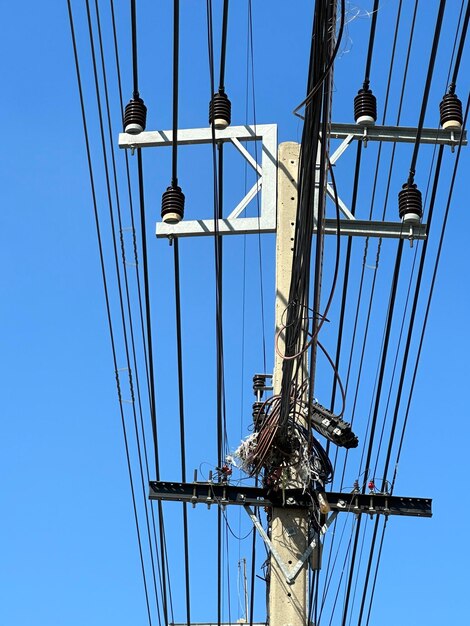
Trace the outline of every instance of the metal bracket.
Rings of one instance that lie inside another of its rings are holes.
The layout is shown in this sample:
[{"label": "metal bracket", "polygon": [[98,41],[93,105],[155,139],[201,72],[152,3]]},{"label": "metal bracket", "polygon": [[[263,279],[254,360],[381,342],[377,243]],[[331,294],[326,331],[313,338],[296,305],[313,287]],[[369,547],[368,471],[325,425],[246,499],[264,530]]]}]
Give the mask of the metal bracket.
[{"label": "metal bracket", "polygon": [[[288,489],[281,493],[272,492],[262,487],[246,486],[220,482],[196,482],[189,483],[158,481],[150,481],[149,499],[154,500],[161,500],[191,503],[195,505],[199,503],[205,504],[212,503],[223,506],[230,505],[247,505],[269,507],[279,507],[288,509],[297,508],[307,508],[311,506],[311,495],[300,489]],[[427,498],[405,497],[379,493],[364,494],[356,492],[349,494],[338,492],[325,492],[323,495],[332,511],[373,514],[424,517],[432,517],[432,500]]]},{"label": "metal bracket", "polygon": [[[228,216],[218,221],[217,230],[221,235],[276,232],[277,172],[277,126],[273,124],[232,126],[214,133],[216,142],[229,143],[234,146],[258,175],[258,179]],[[330,139],[343,139],[330,158],[330,163],[334,165],[354,140],[415,143],[417,135],[417,127],[373,126],[366,129],[355,124],[340,124],[332,123],[328,134]],[[340,210],[345,219],[340,220],[340,235],[351,236],[391,238],[409,238],[409,231],[399,222],[368,221],[356,219],[343,201],[339,199]],[[184,220],[174,226],[159,221],[156,226],[157,238],[213,235],[216,230],[213,218],[212,219]],[[172,145],[173,134],[171,130],[142,132],[138,135],[119,134],[119,147],[126,149],[157,147],[167,147]],[[420,142],[424,144],[445,144],[454,148],[462,141],[462,145],[467,145],[467,133],[441,129],[423,128],[420,137]],[[213,139],[212,128],[178,129],[177,145],[188,145],[211,144]],[[255,217],[240,217],[243,211],[261,190],[260,215]],[[242,143],[251,141],[262,141],[261,164],[256,161]],[[333,235],[337,234],[337,223],[335,219],[326,219],[324,225],[324,235]],[[426,224],[418,224],[413,228],[413,239],[426,239]],[[329,197],[334,200],[333,187],[328,183],[326,191]]]},{"label": "metal bracket", "polygon": [[[316,538],[311,541],[307,548],[298,561],[293,567],[289,569],[284,562],[259,521],[257,517],[249,506],[245,505],[244,507],[261,537],[275,559],[285,578],[288,584],[292,584],[316,546],[317,545]],[[337,516],[338,512],[333,512],[320,529],[320,535],[323,536],[326,532],[331,524]]]},{"label": "metal bracket", "polygon": [[[253,126],[230,126],[226,129],[215,131],[215,142],[231,143],[254,169],[259,177],[253,186],[226,218],[218,220],[218,233],[223,234],[244,234],[276,231],[277,167],[277,124],[266,124]],[[176,237],[213,235],[215,231],[214,219],[200,219],[196,220],[184,220],[177,224],[171,225],[157,221],[156,230],[157,238],[172,236]],[[171,146],[173,134],[170,130],[145,132],[135,136],[124,133],[119,134],[119,147],[133,149],[138,148]],[[211,144],[213,139],[212,128],[178,129],[177,145],[190,145]],[[255,217],[240,217],[240,215],[253,198],[261,191],[260,215]],[[261,165],[255,160],[241,142],[261,141]]]},{"label": "metal bracket", "polygon": [[[346,124],[332,123],[330,127],[329,136],[330,139],[344,139],[350,144],[352,139],[361,140],[385,142],[396,142],[415,143],[417,136],[417,128],[412,127],[382,126],[378,125],[367,127],[365,135],[364,131],[364,127],[354,124]],[[423,128],[420,137],[420,143],[425,144],[441,144],[453,146],[458,146],[460,141],[461,133],[454,130],[447,130],[436,128]],[[467,145],[467,132],[463,131],[462,145]],[[347,144],[342,151],[347,147]]]},{"label": "metal bracket", "polygon": [[[408,127],[380,126],[362,127],[355,124],[332,124],[330,128],[329,139],[344,139],[330,158],[330,165],[335,164],[354,140],[363,141],[366,146],[368,141],[391,142],[400,142],[415,143],[417,136],[417,128]],[[356,219],[349,210],[344,202],[338,197],[339,210],[347,218],[341,221],[341,234],[351,236],[355,235],[366,236],[402,238],[410,237],[409,233],[401,223],[370,221],[356,224]],[[441,144],[450,145],[452,150],[459,145],[461,133],[451,130],[423,128],[420,137],[420,142],[424,144]],[[427,226],[420,224],[415,226],[412,235],[413,239],[425,239]],[[327,220],[328,224],[324,234],[332,234],[335,224],[334,220]],[[335,202],[335,197],[332,185],[328,183],[326,189],[327,195]],[[465,130],[462,139],[462,145],[467,145],[467,135]]]}]

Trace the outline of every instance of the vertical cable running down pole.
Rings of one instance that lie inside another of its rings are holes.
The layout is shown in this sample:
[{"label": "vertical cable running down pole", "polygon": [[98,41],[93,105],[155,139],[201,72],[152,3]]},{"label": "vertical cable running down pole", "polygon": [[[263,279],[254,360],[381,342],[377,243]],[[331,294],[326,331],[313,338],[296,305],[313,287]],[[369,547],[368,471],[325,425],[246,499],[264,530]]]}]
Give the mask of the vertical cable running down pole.
[{"label": "vertical cable running down pole", "polygon": [[[180,421],[181,474],[182,482],[186,482],[185,422],[184,399],[183,368],[182,341],[181,314],[180,275],[179,252],[179,241],[176,237],[173,243],[174,253],[175,304],[177,347],[178,389]],[[186,616],[188,625],[191,625],[190,612],[190,591],[189,568],[189,545],[188,532],[187,503],[182,503],[183,509],[183,536],[184,540],[185,584]]]}]

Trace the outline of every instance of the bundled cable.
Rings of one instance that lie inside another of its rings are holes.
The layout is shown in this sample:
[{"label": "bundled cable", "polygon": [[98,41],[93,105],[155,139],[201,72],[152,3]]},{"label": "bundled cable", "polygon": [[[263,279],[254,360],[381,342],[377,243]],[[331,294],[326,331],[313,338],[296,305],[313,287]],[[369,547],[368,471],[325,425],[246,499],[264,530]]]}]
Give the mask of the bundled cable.
[{"label": "bundled cable", "polygon": [[[323,191],[325,182],[327,159],[327,142],[320,142],[321,135],[325,137],[330,113],[330,83],[328,77],[339,39],[334,46],[335,2],[318,0],[315,5],[312,39],[308,77],[304,127],[302,136],[298,188],[299,198],[297,211],[291,283],[288,300],[285,338],[285,357],[282,374],[279,438],[286,438],[289,419],[289,405],[290,389],[302,368],[305,359],[304,350],[308,344],[312,343],[312,350],[316,349],[316,337],[324,321],[319,312],[319,290],[323,242],[322,226],[325,212],[325,197]],[[315,276],[313,332],[304,314],[309,302],[310,268],[312,257],[312,235],[316,222],[317,231],[317,244],[315,254]],[[344,9],[342,2],[342,17]]]},{"label": "bundled cable", "polygon": [[305,423],[305,415],[309,412],[305,399],[309,381],[304,381],[298,388],[291,387],[291,391],[287,437],[282,439],[278,438],[281,401],[280,395],[275,395],[259,405],[255,417],[256,430],[242,442],[233,455],[239,462],[240,467],[250,475],[256,475],[264,468],[264,483],[271,488],[280,488],[294,477],[304,489],[308,489],[312,482],[327,483],[332,479],[333,471],[327,455],[320,443],[301,422]]}]

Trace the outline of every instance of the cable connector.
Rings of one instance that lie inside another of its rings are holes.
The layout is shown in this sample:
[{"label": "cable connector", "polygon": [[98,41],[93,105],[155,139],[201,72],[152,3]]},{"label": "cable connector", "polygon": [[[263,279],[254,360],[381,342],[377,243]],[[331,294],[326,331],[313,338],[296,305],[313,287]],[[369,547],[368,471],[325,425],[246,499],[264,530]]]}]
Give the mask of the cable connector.
[{"label": "cable connector", "polygon": [[338,446],[347,448],[348,449],[358,447],[358,437],[352,432],[350,424],[344,421],[333,413],[318,403],[316,401],[312,406],[312,428],[331,442]]}]

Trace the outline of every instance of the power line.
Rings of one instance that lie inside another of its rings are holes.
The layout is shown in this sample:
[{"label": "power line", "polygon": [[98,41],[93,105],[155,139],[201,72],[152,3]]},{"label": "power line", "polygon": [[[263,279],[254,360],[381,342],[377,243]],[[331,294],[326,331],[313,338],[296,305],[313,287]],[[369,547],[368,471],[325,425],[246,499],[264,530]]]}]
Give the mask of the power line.
[{"label": "power line", "polygon": [[[181,469],[182,481],[186,483],[186,457],[185,434],[184,394],[183,373],[182,337],[181,324],[180,272],[179,259],[179,242],[177,237],[173,242],[174,252],[175,301],[176,325],[177,347],[178,377],[178,390],[180,421],[180,437]],[[187,625],[191,624],[190,600],[189,559],[189,544],[188,531],[187,504],[183,502],[183,530],[184,552],[185,588],[186,610]]]},{"label": "power line", "polygon": [[409,183],[413,182],[414,178],[417,159],[420,146],[422,130],[424,123],[424,119],[434,70],[434,66],[440,37],[441,27],[446,3],[445,0],[440,0],[433,40],[428,69],[424,91],[420,113],[418,124],[416,139],[412,156],[410,167]]},{"label": "power line", "polygon": [[[142,256],[144,280],[144,293],[148,356],[150,388],[150,395],[151,399],[150,406],[154,447],[156,480],[160,480],[159,454],[158,447],[158,435],[156,415],[154,367],[153,362],[153,344],[152,339],[151,316],[147,251],[146,240],[145,209],[143,181],[143,167],[141,150],[140,147],[137,151],[138,178],[142,247]],[[165,558],[166,546],[165,548],[164,533],[163,510],[161,501],[157,502],[159,529],[159,535],[161,551],[161,562],[163,597],[163,609],[165,624],[168,624]]]},{"label": "power line", "polygon": [[228,22],[228,16],[229,0],[224,0],[223,7],[222,30],[221,50],[220,59],[220,69],[219,88],[219,92],[225,92],[225,75],[226,53],[227,42]]},{"label": "power line", "polygon": [[178,174],[177,169],[178,162],[177,158],[178,152],[178,109],[179,87],[179,0],[173,0],[173,81],[173,125],[172,148],[172,174],[171,187],[178,187]]},{"label": "power line", "polygon": [[459,46],[455,63],[452,78],[452,84],[455,85],[456,84],[462,56],[466,40],[466,35],[468,27],[470,15],[470,2],[467,1],[467,7],[461,34]]},{"label": "power line", "polygon": [[[404,438],[408,421],[410,407],[416,379],[423,343],[425,333],[437,274],[448,218],[450,205],[454,188],[458,165],[459,165],[463,134],[462,132],[455,161],[446,207],[444,214],[443,223],[437,251],[425,313],[414,367],[413,371],[402,430],[400,438],[392,483],[392,491],[395,484],[397,474],[397,470],[402,450]],[[463,127],[465,128],[467,120],[470,102],[470,94],[467,98],[466,110],[465,110]]]},{"label": "power line", "polygon": [[98,211],[93,170],[83,94],[81,75],[80,71],[71,2],[67,0],[68,13],[71,32],[75,66],[79,93],[82,121],[85,139],[88,166],[94,214],[98,244],[101,270],[105,299],[108,324],[113,360],[116,376],[116,382],[126,455],[127,465],[130,484],[134,515],[139,551],[146,604],[148,620],[150,626],[152,622],[142,546],[132,474],[126,428],[121,399],[121,392],[118,372],[116,348],[110,308],[109,295],[105,267],[100,225]]},{"label": "power line", "polygon": [[[151,565],[158,613],[159,612],[154,559],[144,476],[141,450],[134,396],[132,371],[130,362],[129,347],[124,309],[120,274],[117,259],[117,249],[110,191],[109,170],[104,137],[104,129],[102,111],[98,87],[94,48],[90,16],[88,11],[89,34],[92,51],[92,55],[98,105],[104,161],[112,230],[113,245],[119,295],[120,307],[127,366],[132,399],[132,408],[135,433],[146,522],[148,539],[150,549]],[[95,5],[100,55],[108,126],[111,160],[115,191],[117,215],[119,228],[121,235],[121,248],[126,300],[129,319],[130,332],[136,381],[139,389],[139,380],[136,360],[132,318],[124,244],[122,236],[123,231],[120,204],[114,149],[109,100],[107,78],[103,47],[99,9],[97,0],[95,0]]]},{"label": "power line", "polygon": [[[211,128],[212,138],[213,193],[214,225],[215,292],[216,308],[215,313],[216,325],[216,378],[217,400],[217,450],[218,468],[222,468],[223,460],[224,435],[226,431],[225,422],[225,401],[224,378],[222,302],[223,295],[222,266],[223,257],[222,242],[218,226],[222,215],[223,189],[223,150],[221,146],[217,146],[215,135],[215,116],[212,116]],[[217,519],[217,622],[219,626],[222,620],[222,601],[223,589],[222,560],[222,527],[223,517],[220,507],[218,506]],[[214,63],[212,1],[207,0],[206,6],[207,33],[211,98],[215,90]]]}]

